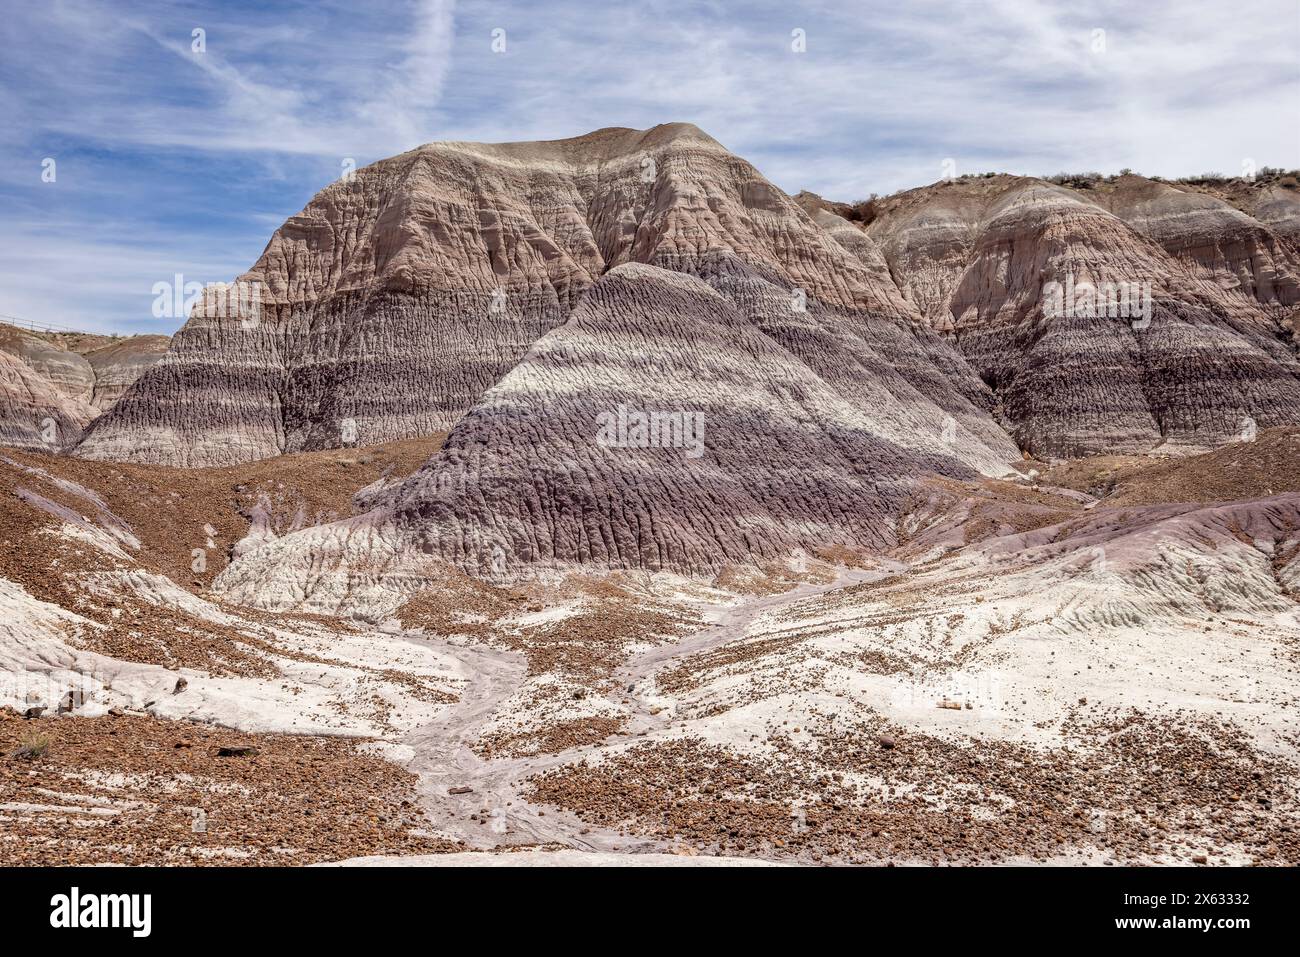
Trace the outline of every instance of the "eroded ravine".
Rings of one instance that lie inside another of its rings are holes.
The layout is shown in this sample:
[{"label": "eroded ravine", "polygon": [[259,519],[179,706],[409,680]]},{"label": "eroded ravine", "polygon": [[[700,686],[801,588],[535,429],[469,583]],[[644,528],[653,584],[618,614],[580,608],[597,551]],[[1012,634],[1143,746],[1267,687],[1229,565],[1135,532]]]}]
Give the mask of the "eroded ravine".
[{"label": "eroded ravine", "polygon": [[485,759],[472,748],[499,707],[524,684],[527,667],[522,653],[455,643],[409,632],[405,637],[458,660],[468,680],[460,699],[441,718],[412,732],[403,742],[415,751],[407,766],[419,776],[418,792],[432,832],[461,840],[474,849],[488,849],[504,845],[555,843],[583,850],[635,853],[665,850],[666,842],[621,834],[616,831],[592,827],[570,813],[531,804],[521,796],[529,776],[594,755],[611,742],[649,736],[676,721],[674,709],[654,706],[645,699],[654,675],[688,657],[744,638],[752,622],[760,615],[808,598],[884,577],[886,572],[842,568],[833,583],[805,584],[779,594],[747,599],[719,611],[715,604],[698,609],[717,621],[680,641],[658,646],[633,657],[614,673],[620,706],[631,711],[629,720],[617,734],[593,744],[548,754]]}]

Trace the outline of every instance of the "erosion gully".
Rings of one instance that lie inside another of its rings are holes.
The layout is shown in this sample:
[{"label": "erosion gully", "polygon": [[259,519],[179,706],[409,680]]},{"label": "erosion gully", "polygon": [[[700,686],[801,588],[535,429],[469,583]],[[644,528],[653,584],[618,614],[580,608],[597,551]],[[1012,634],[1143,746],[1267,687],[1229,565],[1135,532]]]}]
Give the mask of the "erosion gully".
[{"label": "erosion gully", "polygon": [[747,599],[725,609],[718,621],[681,640],[650,649],[630,659],[613,675],[622,707],[631,709],[631,717],[619,733],[597,743],[554,753],[512,758],[483,759],[471,748],[498,707],[524,683],[527,665],[522,653],[458,644],[414,633],[403,637],[459,660],[469,681],[459,700],[437,720],[410,733],[403,742],[416,752],[407,767],[419,776],[419,795],[432,831],[462,841],[471,848],[488,849],[500,846],[554,843],[581,850],[634,853],[669,850],[667,842],[631,836],[589,825],[568,812],[532,805],[521,796],[527,777],[595,754],[612,741],[652,734],[675,721],[671,708],[655,712],[642,695],[648,679],[685,658],[743,638],[755,617],[802,600],[884,577],[888,572],[842,569],[830,584],[804,584],[780,594]]}]

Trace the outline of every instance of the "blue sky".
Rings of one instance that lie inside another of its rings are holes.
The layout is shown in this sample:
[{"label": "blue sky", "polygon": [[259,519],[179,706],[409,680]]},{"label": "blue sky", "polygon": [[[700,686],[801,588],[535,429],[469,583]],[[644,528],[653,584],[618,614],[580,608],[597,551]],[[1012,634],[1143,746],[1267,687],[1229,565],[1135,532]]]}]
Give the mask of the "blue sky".
[{"label": "blue sky", "polygon": [[[456,2],[449,0],[275,3],[47,2],[6,5],[0,32],[0,313],[82,329],[123,332],[173,331],[183,320],[152,315],[153,285],[181,273],[188,282],[229,281],[253,263],[274,229],[353,160],[359,166],[436,139],[504,141],[572,136],[605,126],[645,127],[671,121],[693,121],[790,192],[806,188],[846,201],[935,181],[949,157],[959,173],[992,170],[1045,175],[1064,170],[1132,168],[1149,174],[1238,173],[1243,163],[1300,167],[1300,0],[993,2],[898,0],[887,2]],[[45,159],[55,160],[53,183],[41,180]],[[204,50],[194,51],[193,30],[203,29]],[[796,29],[807,39],[802,53],[792,48]]]}]

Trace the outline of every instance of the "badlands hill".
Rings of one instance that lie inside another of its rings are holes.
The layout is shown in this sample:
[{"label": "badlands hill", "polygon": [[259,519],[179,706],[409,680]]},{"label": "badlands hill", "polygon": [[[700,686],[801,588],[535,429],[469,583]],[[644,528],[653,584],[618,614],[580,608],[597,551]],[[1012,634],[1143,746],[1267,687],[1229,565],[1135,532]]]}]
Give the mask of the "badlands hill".
[{"label": "badlands hill", "polygon": [[85,426],[116,402],[131,384],[166,352],[169,338],[158,334],[124,337],[58,332],[39,332],[0,322],[0,440],[11,446],[54,451],[77,443]]},{"label": "badlands hill", "polygon": [[921,324],[881,267],[838,243],[746,162],[688,123],[643,130],[608,129],[570,140],[515,144],[435,143],[368,167],[324,190],[274,235],[260,260],[238,281],[261,291],[259,321],[220,313],[195,316],[177,336],[168,357],[91,429],[76,453],[85,457],[193,465],[233,464],[298,450],[403,438],[449,429],[547,333],[565,324],[589,288],[619,264],[638,263],[697,276],[719,290],[765,335],[863,410],[882,403],[891,425],[938,434],[949,415],[969,434],[970,457],[1003,458],[1015,448],[988,415],[993,396],[959,354]]},{"label": "badlands hill", "polygon": [[[417,476],[375,498],[373,513],[267,547],[245,564],[260,598],[235,576],[222,583],[246,600],[333,608],[358,575],[406,591],[430,558],[496,577],[575,565],[701,571],[817,545],[877,549],[897,542],[888,517],[917,475],[999,474],[1021,456],[1200,451],[1300,417],[1300,365],[1283,314],[1295,292],[1292,245],[1226,202],[1120,184],[1103,202],[1066,187],[1014,176],[960,181],[893,196],[865,230],[823,205],[793,200],[695,126],[672,124],[645,131],[606,129],[576,139],[526,144],[435,143],[368,167],[324,190],[274,235],[260,260],[238,282],[260,291],[257,317],[201,309],[177,336],[168,355],[87,430],[76,455],[187,466],[238,464],[293,451],[379,442],[450,430],[446,446]],[[1051,291],[1093,283],[1135,287],[1133,316],[1051,306]],[[604,436],[603,420],[659,416],[668,434]],[[1181,199],[1223,206],[1207,219],[1160,212]],[[1222,253],[1207,251],[1205,232],[1223,232]]]},{"label": "badlands hill", "polygon": [[[1036,454],[1065,457],[1106,452],[1196,451],[1233,440],[1245,429],[1295,423],[1300,395],[1294,316],[1300,297],[1300,252],[1291,238],[1216,197],[1130,176],[1078,190],[1027,177],[996,176],[963,178],[878,200],[866,233],[878,243],[905,297],[916,305],[928,324],[947,335],[995,392],[1018,444]],[[1126,308],[1120,292],[1110,313],[1091,302],[1058,316],[1045,307],[1050,289],[1081,289],[1086,282],[1095,288],[1140,289],[1149,309]],[[1256,202],[1276,222],[1286,224],[1290,191],[1277,188],[1278,197]]]},{"label": "badlands hill", "polygon": [[[570,140],[512,144],[435,143],[368,167],[324,190],[274,235],[260,260],[239,280],[260,292],[257,322],[212,310],[194,316],[177,337],[168,358],[91,428],[77,455],[183,465],[232,464],[297,450],[386,441],[450,429],[550,331],[561,327],[600,276],[627,262],[696,275],[727,296],[756,327],[850,402],[875,415],[929,436],[951,415],[963,432],[953,456],[977,467],[1019,449],[1037,455],[1203,451],[1234,439],[1243,430],[1294,423],[1300,398],[1293,314],[1300,296],[1296,190],[1280,180],[1254,186],[1233,181],[1198,188],[1130,176],[1056,183],[1014,176],[967,177],[875,200],[869,225],[843,217],[851,209],[807,194],[791,199],[693,125],[671,124],[644,131],[608,129]],[[1119,289],[1112,301],[1080,301],[1074,289]]]}]

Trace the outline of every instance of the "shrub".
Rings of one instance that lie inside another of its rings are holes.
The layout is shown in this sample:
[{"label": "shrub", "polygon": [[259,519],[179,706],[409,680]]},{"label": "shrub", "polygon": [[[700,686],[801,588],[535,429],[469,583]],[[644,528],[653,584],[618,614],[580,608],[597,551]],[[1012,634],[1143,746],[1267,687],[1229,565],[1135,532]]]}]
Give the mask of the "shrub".
[{"label": "shrub", "polygon": [[861,222],[864,226],[870,224],[880,213],[879,195],[873,192],[868,199],[852,204],[847,211],[846,218],[852,221]]},{"label": "shrub", "polygon": [[10,755],[11,759],[28,760],[34,760],[44,756],[48,751],[51,742],[47,736],[35,733],[28,733],[23,739],[22,743]]},{"label": "shrub", "polygon": [[1104,178],[1099,172],[1068,173],[1063,172],[1048,178],[1048,182],[1077,189],[1090,189]]}]

